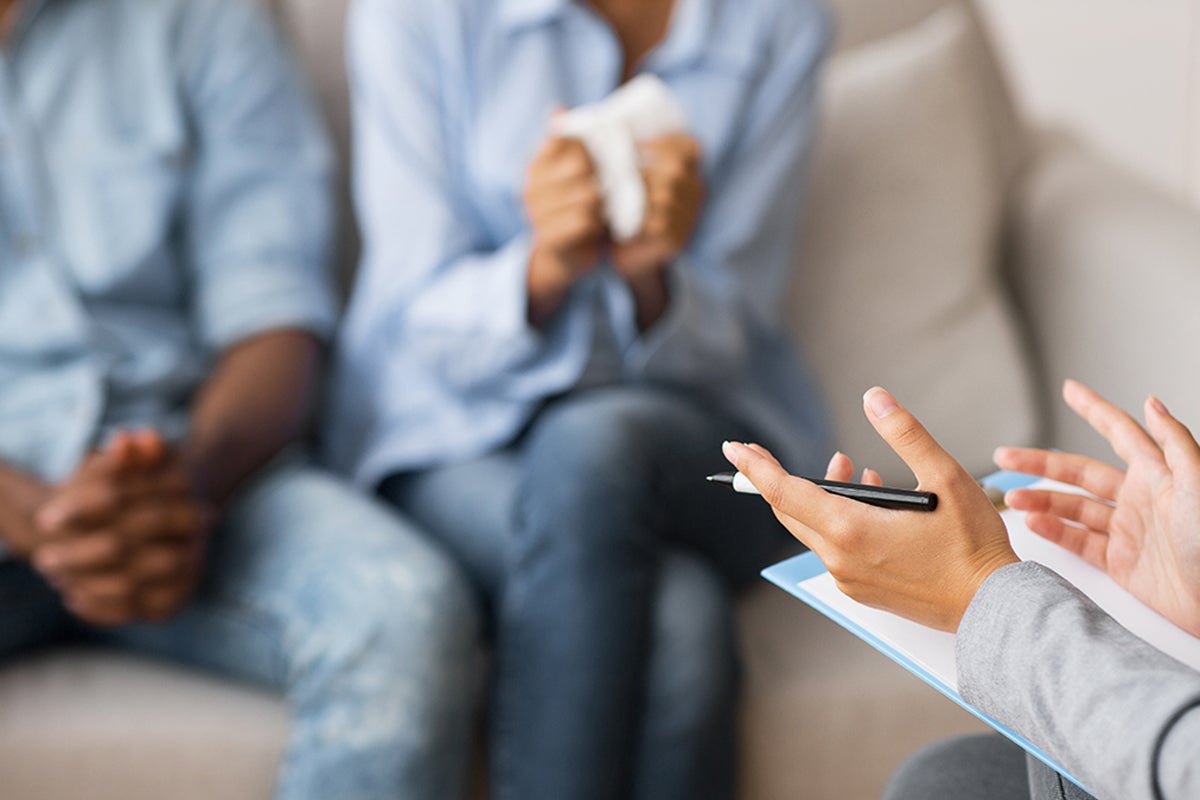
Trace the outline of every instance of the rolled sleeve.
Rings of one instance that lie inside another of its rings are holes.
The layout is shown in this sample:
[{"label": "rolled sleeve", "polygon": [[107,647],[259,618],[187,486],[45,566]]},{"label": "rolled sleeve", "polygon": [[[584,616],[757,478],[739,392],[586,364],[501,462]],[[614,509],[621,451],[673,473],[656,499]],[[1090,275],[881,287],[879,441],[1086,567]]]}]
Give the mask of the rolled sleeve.
[{"label": "rolled sleeve", "polygon": [[219,350],[248,337],[278,328],[301,328],[324,338],[331,334],[336,318],[336,298],[329,266],[333,228],[331,151],[315,105],[281,39],[259,8],[230,0],[209,0],[190,4],[195,19],[183,28],[189,36],[179,44],[184,80],[196,127],[196,147],[184,229],[192,276],[193,311],[200,340]]},{"label": "rolled sleeve", "polygon": [[[712,371],[708,356],[718,351],[731,363],[742,363],[748,355],[741,323],[735,316],[721,312],[726,302],[710,303],[704,287],[698,285],[694,267],[686,257],[680,257],[667,269],[667,282],[670,301],[662,317],[648,330],[640,334],[630,330],[626,338],[630,343],[624,354],[626,369],[634,375],[653,375],[669,380],[691,381]],[[630,314],[629,325],[636,325]]]},{"label": "rolled sleeve", "polygon": [[326,341],[332,336],[337,320],[337,313],[331,291],[319,281],[297,273],[295,261],[249,263],[241,270],[210,283],[196,301],[196,312],[203,342],[216,350],[224,349],[238,342],[269,331],[292,328],[305,330]]}]

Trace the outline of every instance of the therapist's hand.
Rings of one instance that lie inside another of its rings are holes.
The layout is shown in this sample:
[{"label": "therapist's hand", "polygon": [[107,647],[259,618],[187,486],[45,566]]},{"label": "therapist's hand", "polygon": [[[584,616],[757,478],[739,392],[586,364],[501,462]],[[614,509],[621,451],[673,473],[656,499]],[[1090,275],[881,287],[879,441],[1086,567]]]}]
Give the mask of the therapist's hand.
[{"label": "therapist's hand", "polygon": [[1084,456],[1020,448],[1000,448],[995,459],[1001,468],[1047,477],[1083,488],[1100,499],[1040,490],[1013,490],[1005,498],[1009,506],[1029,512],[1026,523],[1033,531],[1075,553],[1106,572],[1132,594],[1187,631],[1200,637],[1200,447],[1187,428],[1170,414],[1158,398],[1149,397],[1143,407],[1148,434],[1136,420],[1083,385],[1069,380],[1062,391],[1066,403],[1110,443],[1127,467],[1126,471]]},{"label": "therapist's hand", "polygon": [[552,136],[544,144],[529,168],[523,198],[525,208],[532,230],[532,247],[527,276],[527,284],[530,321],[537,324],[552,314],[576,280],[598,262],[608,238],[601,196],[597,185],[594,166],[584,144],[575,139]]},{"label": "therapist's hand", "polygon": [[[916,418],[883,389],[873,388],[864,397],[865,414],[881,436],[910,467],[919,481],[919,490],[937,493],[938,505],[934,512],[897,511],[878,508],[827,493],[810,482],[788,474],[769,453],[757,445],[725,444],[725,456],[757,487],[786,528],[819,556],[843,592],[859,602],[889,611],[931,627],[955,632],[970,602],[986,578],[1001,567],[1019,561],[1009,543],[1006,529],[988,497],[970,475],[933,439]],[[854,470],[848,458],[838,453],[830,463],[829,478],[847,481]],[[876,484],[879,477],[868,471],[866,479]]]}]

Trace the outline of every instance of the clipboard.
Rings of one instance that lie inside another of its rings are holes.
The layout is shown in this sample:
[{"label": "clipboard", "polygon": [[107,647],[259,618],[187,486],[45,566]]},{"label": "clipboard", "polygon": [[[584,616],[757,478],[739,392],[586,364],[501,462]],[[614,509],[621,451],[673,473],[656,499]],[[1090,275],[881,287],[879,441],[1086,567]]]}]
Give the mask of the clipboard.
[{"label": "clipboard", "polygon": [[[851,632],[1085,791],[1087,787],[1034,743],[963,700],[958,690],[953,634],[929,628],[890,613],[862,605],[842,594],[818,557],[810,552],[786,560],[763,570],[762,576]],[[1200,672],[1200,640],[1175,626],[1129,594],[1102,571],[1069,552],[1037,536],[1024,525],[1024,513],[1006,509],[1002,514],[1015,551],[1021,559],[1039,562],[1068,580],[1130,631],[1162,651]],[[1004,490],[1026,487],[1081,493],[1077,487],[1011,472],[999,472],[982,480],[982,484]]]}]

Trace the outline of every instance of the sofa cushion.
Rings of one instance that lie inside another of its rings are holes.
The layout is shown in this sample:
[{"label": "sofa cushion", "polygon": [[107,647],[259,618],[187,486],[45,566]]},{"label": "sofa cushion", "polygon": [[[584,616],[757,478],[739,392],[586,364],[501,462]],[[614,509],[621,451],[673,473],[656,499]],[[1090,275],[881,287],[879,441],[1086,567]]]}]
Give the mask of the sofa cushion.
[{"label": "sofa cushion", "polygon": [[850,49],[871,41],[905,30],[927,18],[936,11],[947,6],[956,4],[959,0],[890,0],[884,3],[877,0],[826,0],[838,20],[837,47],[844,49]]},{"label": "sofa cushion", "polygon": [[0,670],[0,792],[6,800],[34,800],[40,798],[100,800],[161,797],[189,800],[207,798],[270,798],[288,730],[288,713],[280,699],[258,690],[176,666],[77,645],[8,662]]},{"label": "sofa cushion", "polygon": [[950,4],[909,29],[841,53],[832,61],[827,77],[823,124],[816,147],[811,194],[803,226],[800,261],[790,300],[792,318],[826,389],[836,420],[840,444],[863,466],[871,466],[898,483],[908,476],[901,463],[877,438],[862,416],[860,396],[870,385],[883,384],[920,415],[943,444],[977,474],[991,471],[990,454],[997,444],[1030,442],[1039,429],[1032,374],[998,271],[998,247],[1007,169],[995,139],[972,15],[962,5]]}]

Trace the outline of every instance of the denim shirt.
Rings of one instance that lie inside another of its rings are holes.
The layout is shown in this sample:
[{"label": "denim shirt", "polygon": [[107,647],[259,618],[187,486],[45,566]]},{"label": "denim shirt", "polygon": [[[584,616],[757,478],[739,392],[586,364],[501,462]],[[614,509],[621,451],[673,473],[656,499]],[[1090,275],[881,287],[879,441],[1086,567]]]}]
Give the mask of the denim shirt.
[{"label": "denim shirt", "polygon": [[564,0],[353,0],[347,40],[355,135],[355,198],[365,245],[357,285],[340,339],[328,450],[335,464],[368,485],[399,470],[418,469],[477,455],[509,443],[547,399],[587,384],[654,382],[694,393],[763,434],[792,464],[815,469],[826,428],[818,395],[784,332],[783,298],[793,265],[818,71],[830,34],[829,17],[814,0],[678,0],[668,35],[638,68],[661,77],[681,101],[702,151],[708,202],[694,238],[669,269],[670,304],[662,320],[640,333],[630,292],[609,264],[602,264],[578,282],[544,330],[527,323],[526,276],[531,243],[521,195],[529,162],[546,137],[553,111],[603,99],[620,84],[623,54],[613,31],[585,2]]},{"label": "denim shirt", "polygon": [[74,470],[83,454],[112,426],[155,427],[177,437],[186,424],[188,404],[219,352],[246,338],[276,327],[298,327],[325,335],[334,323],[335,305],[325,267],[332,220],[328,190],[331,162],[323,130],[278,38],[261,12],[244,0],[24,0],[22,20],[0,54],[0,460],[48,480],[60,480]]}]

